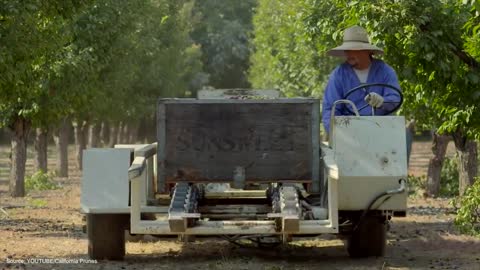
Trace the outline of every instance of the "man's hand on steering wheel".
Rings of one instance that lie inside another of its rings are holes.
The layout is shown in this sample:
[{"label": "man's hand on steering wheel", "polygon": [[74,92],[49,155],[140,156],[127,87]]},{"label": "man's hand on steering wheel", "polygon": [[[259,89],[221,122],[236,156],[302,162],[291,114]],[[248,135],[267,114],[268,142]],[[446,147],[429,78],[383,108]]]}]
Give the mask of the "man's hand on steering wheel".
[{"label": "man's hand on steering wheel", "polygon": [[370,93],[366,95],[364,99],[370,106],[374,108],[378,108],[382,106],[384,102],[384,98],[380,95],[374,92],[370,92]]},{"label": "man's hand on steering wheel", "polygon": [[[364,99],[368,103],[359,109],[358,107],[358,111],[360,111],[369,105],[373,108],[378,108],[387,103],[397,103],[397,105],[390,109],[385,109],[386,113],[384,114],[390,114],[394,112],[402,105],[403,101],[403,95],[399,89],[393,85],[381,83],[374,83],[370,84],[363,84],[357,87],[353,88],[346,93],[344,99],[348,99],[351,94],[361,89],[365,89],[367,94]],[[383,97],[377,93],[368,91],[368,87],[374,87],[379,86],[389,88],[395,91],[399,96],[400,101],[384,101]],[[353,113],[348,106],[346,108],[349,112],[353,114]],[[373,110],[372,113],[373,115]]]}]

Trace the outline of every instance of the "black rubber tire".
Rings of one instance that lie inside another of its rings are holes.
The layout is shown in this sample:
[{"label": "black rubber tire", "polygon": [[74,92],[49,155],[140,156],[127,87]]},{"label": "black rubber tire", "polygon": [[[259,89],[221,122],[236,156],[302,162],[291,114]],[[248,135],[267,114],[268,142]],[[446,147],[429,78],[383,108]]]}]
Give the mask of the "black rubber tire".
[{"label": "black rubber tire", "polygon": [[381,257],[385,255],[386,245],[387,241],[386,236],[386,228],[385,217],[366,216],[363,220],[347,239],[346,247],[350,257],[357,258],[369,257],[373,256],[377,257]]},{"label": "black rubber tire", "polygon": [[123,260],[125,253],[125,231],[127,228],[129,219],[129,215],[123,214],[87,214],[87,221],[88,250],[88,254],[91,259],[102,260],[104,259],[109,260]]}]

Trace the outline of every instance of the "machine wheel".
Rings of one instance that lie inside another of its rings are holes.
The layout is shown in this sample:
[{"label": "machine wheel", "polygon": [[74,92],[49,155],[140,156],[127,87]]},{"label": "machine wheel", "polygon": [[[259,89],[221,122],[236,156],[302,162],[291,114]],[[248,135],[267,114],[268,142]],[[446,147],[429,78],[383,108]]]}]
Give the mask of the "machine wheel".
[{"label": "machine wheel", "polygon": [[378,256],[376,257],[384,256],[386,247],[386,226],[384,217],[372,216],[366,216],[363,220],[347,239],[346,247],[350,257],[361,258],[361,257]]},{"label": "machine wheel", "polygon": [[87,217],[88,252],[90,258],[100,260],[104,259],[111,260],[122,260],[125,255],[125,231],[128,225],[129,215],[121,214],[88,214]]}]

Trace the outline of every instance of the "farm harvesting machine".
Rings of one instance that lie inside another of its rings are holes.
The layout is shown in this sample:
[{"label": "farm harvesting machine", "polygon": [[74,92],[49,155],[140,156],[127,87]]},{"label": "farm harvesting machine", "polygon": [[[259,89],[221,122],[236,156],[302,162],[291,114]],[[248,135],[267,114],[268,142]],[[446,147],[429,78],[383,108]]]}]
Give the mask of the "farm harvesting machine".
[{"label": "farm harvesting machine", "polygon": [[[403,116],[374,116],[360,116],[356,107],[348,98],[336,102],[334,106],[351,103],[353,116],[332,116],[328,142],[320,140],[320,101],[313,98],[280,98],[277,90],[257,90],[231,89],[227,90],[200,90],[197,98],[159,99],[157,107],[157,142],[151,144],[117,145],[113,148],[93,148],[84,151],[81,202],[82,212],[86,215],[89,257],[96,259],[124,259],[126,230],[131,235],[177,236],[183,238],[220,236],[231,241],[254,241],[284,244],[295,238],[334,234],[345,240],[348,253],[353,257],[381,256],[385,253],[388,222],[393,217],[406,215],[407,187],[407,166],[405,121]],[[364,91],[378,85],[363,85],[349,92]]]}]

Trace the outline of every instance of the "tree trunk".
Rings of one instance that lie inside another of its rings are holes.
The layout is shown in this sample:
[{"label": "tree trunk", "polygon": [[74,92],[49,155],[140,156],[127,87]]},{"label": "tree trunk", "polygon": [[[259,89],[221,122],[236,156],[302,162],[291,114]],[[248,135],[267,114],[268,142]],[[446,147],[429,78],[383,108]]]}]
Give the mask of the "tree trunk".
[{"label": "tree trunk", "polygon": [[127,139],[128,143],[133,144],[137,143],[138,137],[138,125],[136,122],[132,122],[127,125]]},{"label": "tree trunk", "polygon": [[81,170],[83,169],[83,150],[86,149],[87,140],[89,127],[89,123],[86,121],[78,121],[75,127],[74,126],[75,132],[76,156],[76,164],[78,169]]},{"label": "tree trunk", "polygon": [[125,123],[122,121],[120,121],[118,125],[117,138],[117,143],[120,144],[124,143],[123,134],[123,130]]},{"label": "tree trunk", "polygon": [[146,120],[146,142],[149,143],[157,141],[157,131],[156,118],[152,117],[147,117]]},{"label": "tree trunk", "polygon": [[17,118],[14,123],[12,127],[11,150],[11,164],[9,184],[9,191],[12,197],[21,197],[25,196],[25,188],[24,184],[26,161],[27,139],[30,126],[29,122],[23,118]]},{"label": "tree trunk", "polygon": [[121,133],[121,139],[122,137],[121,143],[127,144],[131,143],[127,140],[129,139],[128,136],[128,128],[129,124],[127,122],[123,122]]},{"label": "tree trunk", "polygon": [[457,150],[458,155],[459,159],[459,189],[460,195],[463,195],[466,189],[473,184],[478,173],[477,170],[478,163],[477,158],[477,143],[471,140],[467,140],[464,150]]},{"label": "tree trunk", "polygon": [[37,171],[42,170],[43,172],[47,172],[47,168],[48,166],[47,162],[48,160],[47,156],[48,140],[48,130],[44,128],[36,128],[36,132],[34,144],[35,149],[34,166],[35,170]]},{"label": "tree trunk", "polygon": [[100,143],[100,137],[101,127],[101,123],[97,122],[98,123],[93,123],[90,127],[88,133],[89,131],[89,135],[88,146],[90,148],[94,148],[99,147]]},{"label": "tree trunk", "polygon": [[116,122],[111,125],[110,126],[111,130],[110,131],[110,137],[108,142],[108,146],[109,148],[113,148],[116,143],[117,145],[118,139],[118,131],[120,126],[120,122]]},{"label": "tree trunk", "polygon": [[101,140],[102,146],[105,146],[109,144],[110,134],[110,124],[108,121],[104,121],[102,124],[101,133]]},{"label": "tree trunk", "polygon": [[150,117],[144,117],[139,121],[138,128],[138,136],[137,140],[142,143],[151,143],[156,141],[156,127],[155,120],[154,120]]},{"label": "tree trunk", "polygon": [[120,144],[127,144],[129,143],[128,138],[128,126],[129,126],[127,122],[123,121],[121,122],[120,123],[118,133],[118,137],[117,142]]},{"label": "tree trunk", "polygon": [[68,177],[68,150],[69,134],[70,122],[68,118],[64,118],[61,122],[59,127],[55,133],[54,138],[57,150],[56,172],[58,177]]},{"label": "tree trunk", "polygon": [[440,135],[435,131],[433,131],[432,134],[433,139],[432,144],[432,148],[433,157],[430,159],[428,167],[427,180],[426,195],[430,197],[435,197],[439,195],[440,189],[441,172],[444,161],[449,140],[450,136],[446,135]]},{"label": "tree trunk", "polygon": [[459,185],[459,192],[461,196],[467,188],[473,184],[477,175],[477,168],[478,164],[477,157],[477,144],[475,141],[467,139],[466,135],[462,130],[457,130],[453,136],[458,155]]},{"label": "tree trunk", "polygon": [[138,128],[138,132],[137,137],[138,135],[138,140],[142,143],[148,143],[148,141],[146,138],[146,119],[147,118],[143,117],[139,120]]}]

